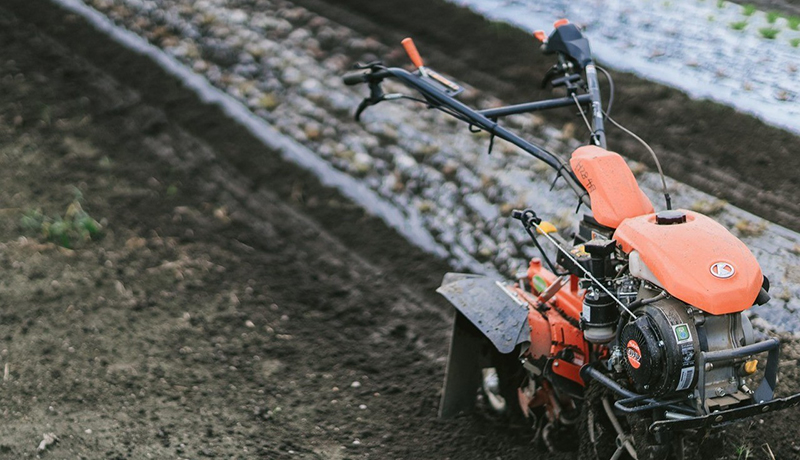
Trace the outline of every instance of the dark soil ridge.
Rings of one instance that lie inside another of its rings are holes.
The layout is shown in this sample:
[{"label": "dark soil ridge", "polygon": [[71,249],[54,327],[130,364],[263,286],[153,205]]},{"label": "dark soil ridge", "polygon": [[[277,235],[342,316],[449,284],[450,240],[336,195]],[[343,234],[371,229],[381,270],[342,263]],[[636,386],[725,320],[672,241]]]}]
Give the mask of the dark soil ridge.
[{"label": "dark soil ridge", "polygon": [[[693,100],[679,90],[645,80],[628,73],[611,71],[617,87],[612,116],[618,121],[649,142],[658,154],[668,175],[778,224],[800,231],[800,203],[797,198],[800,190],[800,137],[725,106],[705,100]],[[387,44],[398,44],[406,36],[413,37],[427,64],[510,103],[553,97],[551,92],[540,89],[539,83],[553,61],[538,51],[538,47],[530,34],[505,23],[493,22],[469,10],[441,0],[412,0],[377,2],[366,0],[292,0],[297,4]],[[611,149],[652,166],[652,161],[637,142],[612,126],[608,130],[608,141]],[[579,134],[583,122],[575,112],[566,110],[542,113],[548,122],[557,126],[574,123]],[[407,65],[404,55],[391,64]]]}]

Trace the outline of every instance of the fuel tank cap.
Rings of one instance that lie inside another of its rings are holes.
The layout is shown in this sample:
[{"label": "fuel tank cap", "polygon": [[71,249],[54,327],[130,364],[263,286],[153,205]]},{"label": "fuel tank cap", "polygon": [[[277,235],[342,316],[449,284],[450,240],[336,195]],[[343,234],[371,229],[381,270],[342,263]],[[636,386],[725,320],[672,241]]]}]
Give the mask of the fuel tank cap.
[{"label": "fuel tank cap", "polygon": [[656,224],[661,225],[666,225],[681,224],[686,222],[687,218],[685,212],[678,210],[668,210],[666,211],[661,211],[656,214]]}]

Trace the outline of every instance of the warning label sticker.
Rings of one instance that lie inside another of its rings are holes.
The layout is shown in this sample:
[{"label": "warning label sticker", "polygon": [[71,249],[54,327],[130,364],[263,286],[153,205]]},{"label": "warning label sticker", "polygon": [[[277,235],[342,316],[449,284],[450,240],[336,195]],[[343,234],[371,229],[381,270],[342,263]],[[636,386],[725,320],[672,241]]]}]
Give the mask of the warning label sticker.
[{"label": "warning label sticker", "polygon": [[679,382],[676,391],[684,390],[689,388],[693,380],[695,372],[695,367],[686,367],[681,369],[681,373]]}]

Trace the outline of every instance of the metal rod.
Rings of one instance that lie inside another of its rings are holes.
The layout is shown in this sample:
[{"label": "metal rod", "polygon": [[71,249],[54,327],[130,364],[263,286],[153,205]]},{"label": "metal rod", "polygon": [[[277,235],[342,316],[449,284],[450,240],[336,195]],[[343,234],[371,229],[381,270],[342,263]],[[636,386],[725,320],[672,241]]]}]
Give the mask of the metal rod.
[{"label": "metal rod", "polygon": [[626,398],[634,398],[642,396],[624,388],[616,382],[601,372],[588,365],[584,365],[580,371],[581,378],[586,382],[592,379],[596,380],[603,385],[620,395]]},{"label": "metal rod", "polygon": [[589,91],[589,95],[591,99],[593,124],[593,137],[596,137],[597,145],[605,149],[607,146],[604,125],[604,116],[602,108],[601,97],[595,64],[588,64],[585,69]]},{"label": "metal rod", "polygon": [[[533,112],[555,108],[571,106],[575,101],[569,97],[564,97],[545,100],[502,107],[477,111],[480,114],[488,118],[496,118],[516,114]],[[589,94],[583,94],[576,97],[580,104],[590,104],[592,101],[592,96]]]},{"label": "metal rod", "polygon": [[[624,431],[615,414],[607,397],[602,398],[602,403],[608,417],[619,437],[622,441],[622,444],[632,458],[637,460],[637,454],[632,444],[629,439],[629,435]],[[622,453],[618,449],[614,456],[618,458]]]},{"label": "metal rod", "polygon": [[702,352],[705,362],[714,362],[727,361],[748,356],[759,353],[769,351],[778,347],[780,344],[779,340],[775,338],[770,338],[764,341],[736,348],[709,352]]}]

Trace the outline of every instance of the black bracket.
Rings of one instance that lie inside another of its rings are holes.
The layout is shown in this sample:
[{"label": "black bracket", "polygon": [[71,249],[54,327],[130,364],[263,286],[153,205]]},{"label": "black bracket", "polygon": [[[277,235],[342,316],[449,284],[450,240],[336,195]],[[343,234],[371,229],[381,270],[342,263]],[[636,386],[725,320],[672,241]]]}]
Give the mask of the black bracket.
[{"label": "black bracket", "polygon": [[355,121],[360,121],[360,117],[364,110],[370,106],[374,105],[384,100],[385,95],[381,86],[380,82],[376,81],[369,82],[370,96],[364,99],[359,105],[356,111],[355,116]]}]

